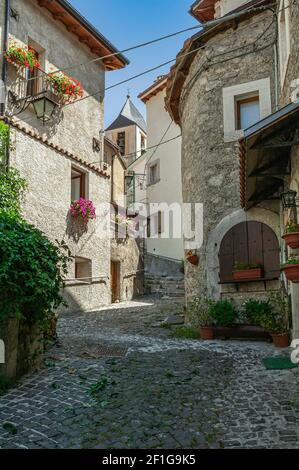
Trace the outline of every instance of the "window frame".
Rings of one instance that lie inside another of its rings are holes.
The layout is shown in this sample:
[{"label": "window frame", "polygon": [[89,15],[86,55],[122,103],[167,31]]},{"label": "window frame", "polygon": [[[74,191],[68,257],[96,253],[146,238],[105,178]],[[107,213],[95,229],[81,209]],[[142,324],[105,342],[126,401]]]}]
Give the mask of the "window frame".
[{"label": "window frame", "polygon": [[[73,202],[72,197],[72,184],[74,180],[79,179],[80,179],[80,196],[78,197],[86,199],[86,189],[87,185],[86,182],[87,174],[88,173],[84,172],[76,167],[72,166],[71,169],[71,202]],[[79,174],[76,176],[72,176],[73,171],[74,171]]]},{"label": "window frame", "polygon": [[[157,159],[149,165],[148,170],[148,186],[151,186],[158,183],[160,180],[160,161],[161,160]],[[153,181],[152,176],[152,170],[155,166],[157,168],[156,173],[156,177]]]},{"label": "window frame", "polygon": [[257,101],[259,105],[259,109],[260,107],[260,102],[259,94],[254,95],[245,97],[240,96],[240,97],[237,96],[235,100],[236,102],[236,110],[235,114],[236,124],[236,131],[239,131],[243,129],[241,125],[241,105],[244,104],[255,102]]},{"label": "window frame", "polygon": [[[77,282],[85,284],[92,284],[92,261],[91,259],[80,256],[75,256],[75,261],[74,259],[75,267],[75,275],[74,277],[76,282]],[[79,277],[78,276],[78,264],[82,264],[87,265],[87,269],[89,272],[90,276],[87,276],[83,278]]]}]

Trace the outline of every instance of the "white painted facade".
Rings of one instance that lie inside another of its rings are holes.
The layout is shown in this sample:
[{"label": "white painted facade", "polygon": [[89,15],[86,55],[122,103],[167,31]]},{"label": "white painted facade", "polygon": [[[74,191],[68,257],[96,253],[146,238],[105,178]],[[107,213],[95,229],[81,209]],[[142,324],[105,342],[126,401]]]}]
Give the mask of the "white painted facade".
[{"label": "white painted facade", "polygon": [[[159,82],[159,87],[151,97],[154,86],[150,92],[141,94],[140,98],[146,102],[147,124],[147,143],[149,149],[141,161],[135,163],[130,168],[139,173],[142,166],[144,170],[140,171],[146,175],[146,199],[148,204],[155,203],[165,203],[169,206],[175,203],[182,205],[181,161],[181,137],[155,148],[154,146],[158,144],[161,140],[165,141],[179,136],[181,132],[179,126],[172,122],[170,116],[166,110],[164,101],[166,94],[166,89],[163,82]],[[163,239],[163,233],[166,227],[166,221],[168,216],[161,207],[162,217],[161,216],[162,234],[155,233],[155,220],[158,214],[151,214],[151,222],[152,228],[151,233],[151,237],[147,239],[147,252],[158,256],[167,257],[176,260],[182,260],[184,256],[183,241],[182,237],[176,238],[172,236],[171,219],[170,222],[170,236]],[[157,182],[152,183],[149,176],[150,168],[152,164],[156,164],[158,173]],[[140,193],[140,197],[144,199],[144,191]]]}]

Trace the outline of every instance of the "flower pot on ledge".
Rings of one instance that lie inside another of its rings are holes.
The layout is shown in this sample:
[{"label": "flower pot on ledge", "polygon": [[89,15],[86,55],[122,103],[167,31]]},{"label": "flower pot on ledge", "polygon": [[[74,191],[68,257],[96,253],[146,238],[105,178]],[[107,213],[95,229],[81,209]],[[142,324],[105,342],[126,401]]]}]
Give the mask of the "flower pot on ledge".
[{"label": "flower pot on ledge", "polygon": [[233,271],[233,276],[234,280],[239,281],[254,280],[258,280],[263,278],[263,269],[261,268],[247,268],[249,269],[237,270]]},{"label": "flower pot on ledge", "polygon": [[194,255],[187,256],[187,261],[191,264],[195,266],[198,266],[199,262],[199,256],[194,254]]},{"label": "flower pot on ledge", "polygon": [[299,232],[291,232],[283,235],[282,237],[285,241],[287,245],[288,246],[293,249],[299,248]]},{"label": "flower pot on ledge", "polygon": [[201,339],[206,340],[213,340],[214,338],[214,334],[213,327],[211,326],[201,326],[200,329],[200,335]]},{"label": "flower pot on ledge", "polygon": [[286,276],[287,280],[288,280],[294,283],[299,283],[299,263],[297,264],[288,264],[284,266],[283,266],[282,270],[283,270]]},{"label": "flower pot on ledge", "polygon": [[289,346],[290,344],[290,336],[288,332],[284,332],[286,333],[271,333],[271,338],[272,336],[274,346],[278,348],[285,348]]}]

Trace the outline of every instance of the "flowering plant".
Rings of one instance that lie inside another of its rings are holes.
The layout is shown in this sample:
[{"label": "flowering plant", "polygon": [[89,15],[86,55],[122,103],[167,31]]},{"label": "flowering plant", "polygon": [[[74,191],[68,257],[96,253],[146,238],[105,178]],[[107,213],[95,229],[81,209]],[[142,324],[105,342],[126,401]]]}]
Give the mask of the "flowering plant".
[{"label": "flowering plant", "polygon": [[248,263],[237,261],[236,261],[234,265],[234,269],[237,271],[252,269],[254,269],[263,268],[263,264],[262,261],[258,261],[254,263]]},{"label": "flowering plant", "polygon": [[21,47],[14,43],[9,46],[9,49],[5,52],[4,56],[8,62],[18,66],[29,68],[31,71],[35,68],[39,68],[40,64],[37,58],[36,53],[32,48],[28,47]]},{"label": "flowering plant", "polygon": [[79,198],[79,199],[75,201],[71,204],[70,209],[72,216],[77,219],[78,218],[82,219],[84,222],[88,222],[89,219],[96,219],[96,211],[92,201],[91,200],[87,200],[83,198]]},{"label": "flowering plant", "polygon": [[294,221],[290,219],[287,223],[285,228],[285,232],[288,233],[294,233],[299,231],[299,224]]},{"label": "flowering plant", "polygon": [[58,73],[55,72],[48,74],[46,80],[53,85],[55,93],[62,96],[67,101],[75,100],[78,98],[83,96],[83,88],[80,82],[73,78],[69,77],[61,72]]}]

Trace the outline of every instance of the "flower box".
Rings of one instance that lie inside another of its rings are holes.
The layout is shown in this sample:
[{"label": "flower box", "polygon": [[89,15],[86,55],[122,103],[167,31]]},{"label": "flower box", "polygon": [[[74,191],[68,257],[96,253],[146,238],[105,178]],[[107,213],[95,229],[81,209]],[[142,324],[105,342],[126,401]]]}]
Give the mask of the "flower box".
[{"label": "flower box", "polygon": [[81,83],[77,80],[71,77],[69,77],[61,72],[55,72],[48,74],[46,78],[47,82],[51,85],[53,93],[57,95],[65,103],[72,101],[74,101],[79,98],[83,97],[84,92]]},{"label": "flower box", "polygon": [[288,246],[293,249],[299,248],[299,232],[288,232],[290,233],[285,233],[282,237],[285,241],[287,245]]},{"label": "flower box", "polygon": [[286,278],[290,281],[294,283],[299,283],[299,263],[297,264],[287,264],[282,267],[283,272],[284,271]]},{"label": "flower box", "polygon": [[14,43],[9,46],[9,47],[5,53],[4,56],[7,61],[17,67],[23,67],[32,70],[36,68],[40,68],[40,64],[33,49],[29,47],[21,47]]},{"label": "flower box", "polygon": [[79,199],[73,202],[70,207],[71,214],[75,219],[79,219],[85,222],[86,223],[91,219],[96,219],[96,211],[92,201],[91,200],[87,200],[83,198],[79,198]]},{"label": "flower box", "polygon": [[234,280],[239,281],[254,280],[258,280],[262,278],[263,278],[263,269],[261,268],[250,268],[246,269],[238,270],[233,271],[233,276]]}]

